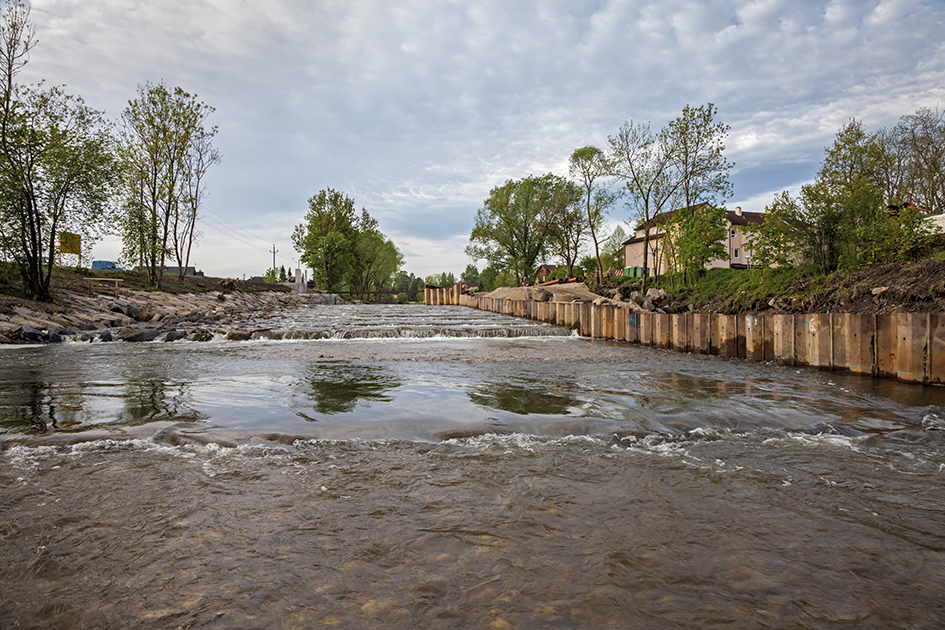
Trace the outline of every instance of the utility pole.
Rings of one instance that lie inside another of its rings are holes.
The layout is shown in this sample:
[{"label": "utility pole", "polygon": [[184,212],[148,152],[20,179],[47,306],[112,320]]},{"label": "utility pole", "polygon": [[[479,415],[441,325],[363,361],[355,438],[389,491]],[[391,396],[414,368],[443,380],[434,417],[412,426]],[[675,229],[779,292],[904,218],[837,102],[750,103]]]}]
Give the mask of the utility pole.
[{"label": "utility pole", "polygon": [[273,262],[272,269],[275,270],[276,260],[276,254],[278,250],[277,251],[276,246],[274,243],[271,252],[273,255]]}]

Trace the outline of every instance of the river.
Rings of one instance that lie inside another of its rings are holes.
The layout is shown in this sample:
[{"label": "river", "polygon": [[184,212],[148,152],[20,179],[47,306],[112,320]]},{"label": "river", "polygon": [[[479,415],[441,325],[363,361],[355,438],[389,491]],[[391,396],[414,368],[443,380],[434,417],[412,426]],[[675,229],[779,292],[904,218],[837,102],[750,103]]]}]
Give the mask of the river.
[{"label": "river", "polygon": [[459,307],[338,306],[304,308],[266,318],[266,328],[299,331],[317,339],[151,343],[74,343],[0,348],[0,628],[936,628],[945,627],[945,388],[903,384],[844,373],[687,354],[577,337],[562,329]]}]

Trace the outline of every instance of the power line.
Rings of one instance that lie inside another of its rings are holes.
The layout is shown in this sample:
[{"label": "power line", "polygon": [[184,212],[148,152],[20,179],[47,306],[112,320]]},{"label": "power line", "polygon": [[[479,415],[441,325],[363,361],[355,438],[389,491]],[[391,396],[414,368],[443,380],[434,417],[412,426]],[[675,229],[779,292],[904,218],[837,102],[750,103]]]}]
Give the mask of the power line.
[{"label": "power line", "polygon": [[[221,234],[238,242],[245,246],[267,253],[272,253],[269,249],[251,241],[246,237],[225,225],[222,225],[208,217],[203,217],[204,225],[216,231]],[[296,261],[280,254],[279,258],[285,261],[291,266]]]}]

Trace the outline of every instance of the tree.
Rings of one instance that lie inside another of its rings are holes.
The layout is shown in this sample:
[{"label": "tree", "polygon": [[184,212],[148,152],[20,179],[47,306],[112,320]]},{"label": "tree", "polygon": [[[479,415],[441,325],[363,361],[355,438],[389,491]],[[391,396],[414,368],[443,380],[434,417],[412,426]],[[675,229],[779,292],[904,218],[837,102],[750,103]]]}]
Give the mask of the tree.
[{"label": "tree", "polygon": [[614,230],[604,243],[603,248],[602,261],[608,269],[624,269],[624,242],[629,238],[621,225],[617,225]]},{"label": "tree", "polygon": [[[672,154],[665,134],[653,135],[649,123],[634,124],[632,120],[623,124],[616,136],[608,137],[612,174],[624,182],[624,187],[630,198],[630,205],[639,228],[643,230],[643,269],[649,270],[649,258],[654,218],[669,208],[679,184],[671,178]],[[645,271],[642,283],[645,291],[647,275]],[[654,269],[659,269],[659,264],[653,264]]]},{"label": "tree", "polygon": [[377,222],[363,207],[360,216],[356,214],[354,201],[341,192],[328,188],[309,199],[309,209],[304,223],[297,225],[292,236],[293,244],[301,259],[313,272],[313,279],[327,290],[336,291],[346,287],[353,293],[363,293],[389,289],[404,259],[394,244],[378,228]]},{"label": "tree", "polygon": [[603,271],[600,253],[598,234],[608,213],[616,198],[600,180],[610,175],[612,171],[610,162],[604,152],[593,146],[585,146],[574,151],[570,157],[569,168],[571,176],[577,178],[582,189],[586,220],[593,244],[597,267],[596,276],[599,283],[602,278]]},{"label": "tree", "polygon": [[16,83],[16,76],[28,60],[29,52],[35,46],[34,33],[29,21],[29,6],[21,2],[8,2],[0,12],[0,69],[2,73],[2,110],[0,114],[0,248],[17,266],[26,291],[34,300],[51,301],[50,281],[55,258],[56,236],[65,230],[85,236],[86,243],[106,229],[105,216],[115,175],[111,141],[101,113],[87,107],[80,98],[68,95],[60,88],[26,87]]},{"label": "tree", "polygon": [[211,165],[220,163],[221,159],[219,152],[212,146],[212,138],[218,132],[215,126],[208,131],[201,126],[195,129],[185,157],[185,201],[177,229],[173,231],[174,241],[174,250],[178,264],[179,282],[183,283],[183,277],[189,264],[192,247],[202,234],[195,227],[204,200],[208,194],[206,190],[205,175]]},{"label": "tree", "polygon": [[567,270],[567,277],[572,277],[573,271],[589,229],[581,203],[581,190],[577,185],[562,178],[555,178],[552,183],[552,196],[547,215],[546,224],[548,228],[548,251],[561,259]]},{"label": "tree", "polygon": [[888,205],[901,205],[908,202],[923,208],[931,215],[941,214],[945,209],[945,113],[927,108],[920,108],[915,114],[903,116],[895,127],[878,131],[874,138],[884,149],[883,158],[879,166],[879,184],[883,187]]},{"label": "tree", "polygon": [[538,259],[546,254],[548,249],[549,223],[556,187],[562,185],[562,178],[549,174],[544,176],[530,176],[518,181],[508,180],[504,185],[493,188],[477,214],[466,253],[473,260],[484,260],[499,272],[505,271],[516,276],[519,281],[525,277],[533,281]]},{"label": "tree", "polygon": [[348,279],[354,262],[354,250],[358,236],[357,219],[353,200],[339,192],[328,187],[309,199],[309,211],[305,217],[305,222],[296,226],[292,238],[295,249],[301,254],[301,259],[313,272],[313,279],[327,290],[336,291],[341,288]]},{"label": "tree", "polygon": [[794,227],[799,210],[798,203],[785,191],[775,196],[774,201],[766,207],[762,223],[749,223],[745,228],[748,238],[747,246],[751,251],[751,265],[764,270],[775,266],[782,267],[793,263],[796,259],[797,245],[794,233]]},{"label": "tree", "polygon": [[708,203],[702,203],[693,206],[676,210],[666,226],[664,237],[664,250],[670,258],[671,266],[681,273],[684,286],[691,286],[697,273],[704,269],[706,264],[712,260],[723,257],[727,254],[724,240],[726,233],[726,215],[725,210]]},{"label": "tree", "polygon": [[391,286],[394,277],[403,262],[403,257],[392,241],[377,229],[377,223],[366,211],[362,211],[362,216],[359,222],[359,233],[355,242],[351,287],[354,292],[359,293],[388,290]]},{"label": "tree", "polygon": [[455,276],[452,272],[444,272],[430,275],[425,278],[425,284],[445,288],[451,287],[457,284]]},{"label": "tree", "polygon": [[670,177],[677,182],[674,187],[683,208],[690,208],[702,202],[715,203],[730,196],[732,187],[728,179],[728,173],[733,165],[724,158],[724,140],[730,129],[728,125],[713,121],[718,109],[710,103],[696,108],[686,105],[681,115],[669,123],[661,132],[661,141],[669,158],[671,172]]},{"label": "tree", "polygon": [[166,257],[176,255],[179,268],[188,260],[194,234],[194,224],[202,195],[202,178],[208,166],[218,160],[208,142],[217,129],[205,130],[204,123],[214,109],[178,87],[169,90],[163,83],[155,85],[148,83],[138,87],[138,97],[130,102],[122,114],[121,154],[123,163],[125,194],[122,225],[123,258],[140,266],[146,271],[149,284],[161,288]]},{"label": "tree", "polygon": [[478,268],[474,264],[470,263],[467,266],[462,274],[461,273],[460,281],[468,285],[478,284],[480,275]]}]

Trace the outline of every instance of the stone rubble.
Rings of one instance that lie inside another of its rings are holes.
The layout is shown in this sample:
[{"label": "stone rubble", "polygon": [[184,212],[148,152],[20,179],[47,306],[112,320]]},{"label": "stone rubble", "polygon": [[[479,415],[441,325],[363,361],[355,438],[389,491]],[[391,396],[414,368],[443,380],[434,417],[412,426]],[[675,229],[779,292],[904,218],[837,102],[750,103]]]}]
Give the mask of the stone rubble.
[{"label": "stone rubble", "polygon": [[62,293],[57,296],[62,306],[56,314],[17,306],[11,315],[0,314],[0,344],[20,343],[56,343],[68,340],[105,342],[110,341],[143,342],[158,339],[168,342],[186,338],[197,341],[208,341],[216,334],[232,339],[276,338],[278,334],[262,328],[265,320],[282,312],[303,305],[324,305],[349,303],[335,294],[320,292],[301,294],[293,292],[240,292],[185,294],[123,290],[118,298],[104,293],[88,296],[76,293]]}]

